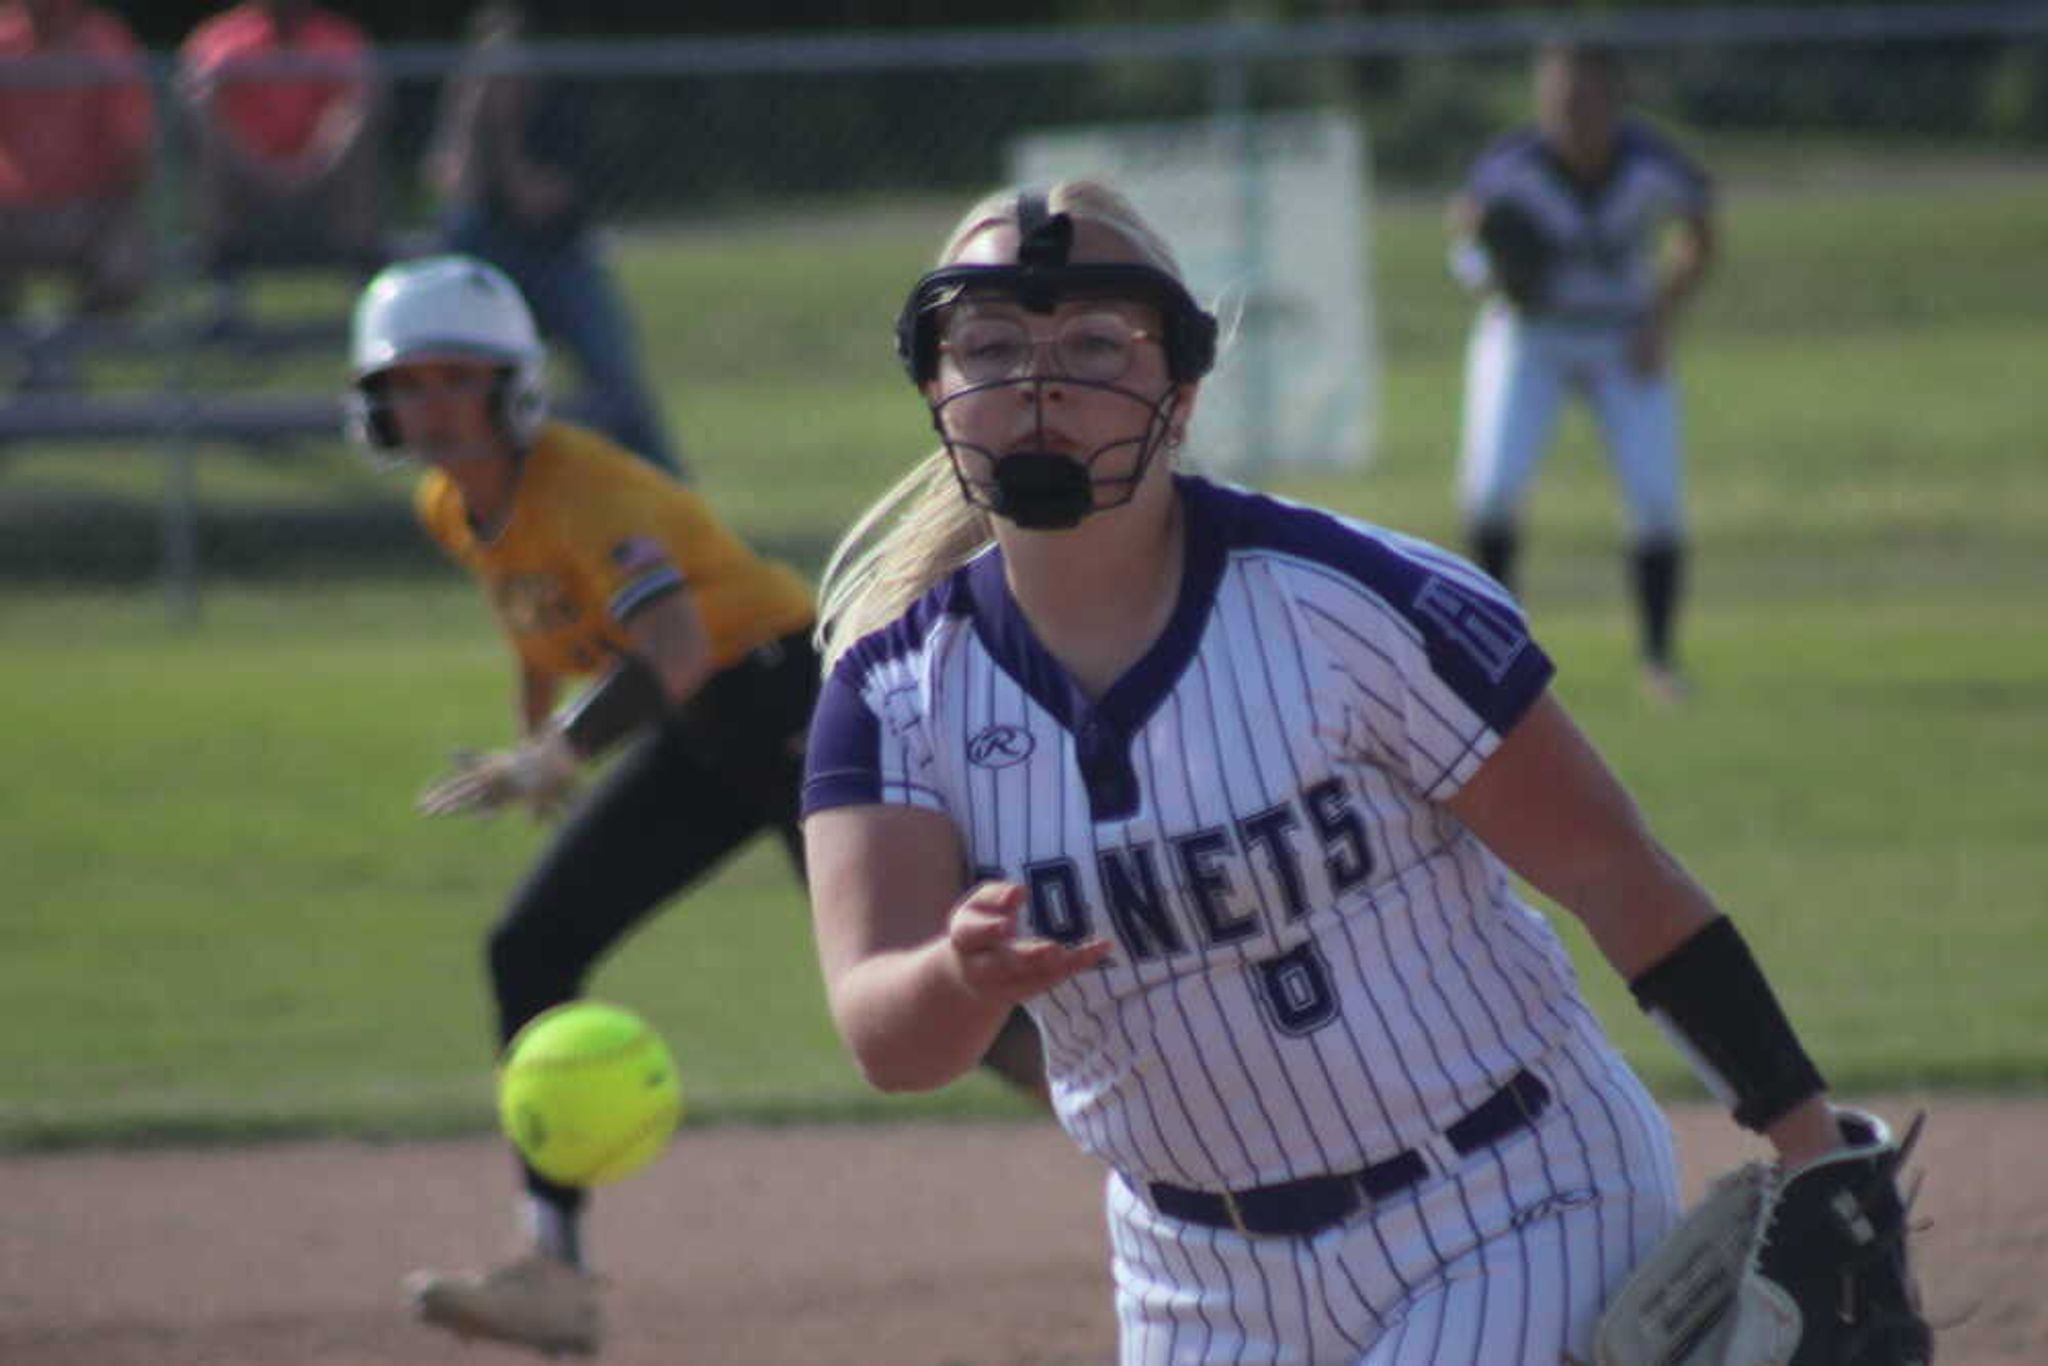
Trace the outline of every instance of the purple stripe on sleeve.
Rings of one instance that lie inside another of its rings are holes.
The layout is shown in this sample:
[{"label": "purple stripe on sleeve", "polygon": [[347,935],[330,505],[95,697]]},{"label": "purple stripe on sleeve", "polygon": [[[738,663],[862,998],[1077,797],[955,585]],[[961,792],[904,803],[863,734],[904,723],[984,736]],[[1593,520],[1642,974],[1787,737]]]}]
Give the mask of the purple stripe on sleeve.
[{"label": "purple stripe on sleeve", "polygon": [[830,807],[874,803],[884,800],[884,792],[923,791],[936,798],[939,794],[907,779],[904,774],[884,775],[881,721],[865,698],[877,671],[905,665],[924,650],[942,617],[964,614],[968,609],[958,573],[927,591],[890,624],[861,638],[848,648],[822,686],[809,737],[801,808],[803,815]]},{"label": "purple stripe on sleeve", "polygon": [[879,721],[858,692],[844,663],[823,684],[810,730],[802,795],[803,815],[830,808],[879,802],[881,794]]},{"label": "purple stripe on sleeve", "polygon": [[1634,119],[1624,124],[1621,134],[1621,155],[1639,158],[1662,170],[1681,190],[1683,207],[1691,211],[1703,210],[1710,205],[1714,196],[1712,180],[1703,166],[1655,126]]},{"label": "purple stripe on sleeve", "polygon": [[1518,166],[1530,155],[1540,153],[1540,138],[1534,126],[1514,130],[1499,137],[1473,161],[1464,189],[1469,197],[1482,204],[1499,196],[1516,175]]},{"label": "purple stripe on sleeve", "polygon": [[684,578],[672,567],[665,563],[654,570],[638,577],[621,586],[610,599],[607,610],[614,620],[622,622],[635,611],[653,601],[685,586]]},{"label": "purple stripe on sleeve", "polygon": [[1242,546],[1267,548],[1318,564],[1370,591],[1403,619],[1421,639],[1433,672],[1497,734],[1505,734],[1542,692],[1555,671],[1551,660],[1533,639],[1513,602],[1470,566],[1445,553],[1390,533],[1378,534],[1318,510],[1291,505],[1241,491],[1217,489],[1211,495],[1238,501],[1236,542]]}]

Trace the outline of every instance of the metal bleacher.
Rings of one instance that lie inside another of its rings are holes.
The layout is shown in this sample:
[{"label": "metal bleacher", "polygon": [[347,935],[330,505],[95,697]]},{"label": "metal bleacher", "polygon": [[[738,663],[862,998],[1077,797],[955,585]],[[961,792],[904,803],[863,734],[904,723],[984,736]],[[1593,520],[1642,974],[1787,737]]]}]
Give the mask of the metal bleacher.
[{"label": "metal bleacher", "polygon": [[[276,385],[268,373],[279,360],[309,356],[332,357],[332,371],[339,375],[347,329],[346,317],[337,314],[267,318],[245,310],[229,313],[189,305],[127,318],[51,318],[0,324],[0,366],[12,372],[0,398],[0,444],[180,439],[260,446],[339,435],[341,418],[339,383],[292,387]],[[106,363],[122,364],[131,379],[118,386],[97,383],[91,374]]]},{"label": "metal bleacher", "polygon": [[[76,316],[49,309],[0,324],[0,460],[31,447],[69,446],[120,450],[159,458],[164,481],[155,526],[158,568],[172,618],[185,623],[197,618],[202,514],[196,467],[207,447],[232,446],[267,457],[291,455],[296,446],[342,439],[348,308],[365,269],[362,263],[306,262],[244,271],[234,289],[202,274],[173,246],[155,277],[157,285],[132,313],[117,317]],[[7,510],[6,518],[26,518],[30,552],[67,513],[32,494]],[[124,545],[136,528],[114,509],[107,536]]]},{"label": "metal bleacher", "polygon": [[250,445],[334,435],[340,431],[341,415],[339,393],[256,392],[181,393],[164,391],[115,394],[16,393],[0,401],[0,441],[59,441],[132,440],[174,436]]},{"label": "metal bleacher", "polygon": [[[373,544],[379,565],[397,559],[381,509],[366,522],[361,507],[265,506],[260,539],[232,512],[202,507],[197,472],[209,448],[233,447],[264,458],[296,458],[301,447],[342,441],[349,309],[364,266],[319,261],[247,271],[232,303],[208,279],[174,270],[135,314],[116,318],[42,314],[0,323],[0,473],[11,455],[35,447],[76,447],[87,460],[109,450],[160,461],[162,480],[157,509],[145,517],[119,499],[93,503],[93,530],[81,534],[78,503],[33,487],[12,499],[0,490],[0,532],[12,549],[0,562],[32,577],[56,572],[108,573],[120,580],[136,571],[141,538],[154,539],[154,567],[173,621],[197,620],[203,541],[211,564],[276,564],[280,535],[299,553],[348,553]],[[588,398],[577,393],[556,404],[568,416],[590,421]],[[392,260],[422,252],[424,242],[402,237],[391,242]],[[405,516],[406,545],[416,540]]]},{"label": "metal bleacher", "polygon": [[341,430],[340,391],[187,390],[159,388],[109,392],[17,390],[0,399],[0,443],[127,441],[178,438],[265,447],[292,440],[338,436]]}]

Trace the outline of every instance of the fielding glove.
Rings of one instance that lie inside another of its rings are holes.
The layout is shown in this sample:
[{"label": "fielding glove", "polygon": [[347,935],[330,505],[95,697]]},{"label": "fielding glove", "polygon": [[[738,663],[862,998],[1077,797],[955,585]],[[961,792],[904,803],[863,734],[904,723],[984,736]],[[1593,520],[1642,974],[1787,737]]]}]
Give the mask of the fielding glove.
[{"label": "fielding glove", "polygon": [[1907,1257],[1907,1204],[1895,1180],[1921,1130],[1918,1118],[1897,1144],[1876,1116],[1838,1108],[1843,1147],[1788,1171],[1756,1161],[1722,1177],[1637,1268],[1605,1311],[1599,1328],[1597,1361],[1606,1366],[1923,1366],[1932,1357],[1932,1332],[1922,1312]]}]

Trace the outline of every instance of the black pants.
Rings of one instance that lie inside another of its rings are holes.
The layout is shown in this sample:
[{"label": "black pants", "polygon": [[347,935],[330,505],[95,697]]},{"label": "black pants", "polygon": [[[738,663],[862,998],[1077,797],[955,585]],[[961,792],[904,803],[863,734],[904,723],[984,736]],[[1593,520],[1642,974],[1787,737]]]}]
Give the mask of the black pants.
[{"label": "black pants", "polygon": [[[803,746],[819,683],[819,663],[806,634],[794,634],[757,650],[711,678],[695,697],[621,755],[576,807],[523,881],[487,941],[488,963],[502,1043],[540,1011],[577,996],[590,969],[607,951],[660,905],[695,882],[754,834],[771,827],[781,836],[801,877],[803,868],[798,818]],[[529,1190],[573,1210],[582,1192],[551,1183],[527,1168]]]}]

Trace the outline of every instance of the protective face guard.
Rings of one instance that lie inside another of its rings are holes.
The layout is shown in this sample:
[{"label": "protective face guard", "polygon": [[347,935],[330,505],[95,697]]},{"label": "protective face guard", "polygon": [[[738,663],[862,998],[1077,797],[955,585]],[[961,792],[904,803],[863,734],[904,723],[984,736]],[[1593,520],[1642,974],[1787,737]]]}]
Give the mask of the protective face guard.
[{"label": "protective face guard", "polygon": [[[1062,297],[1140,301],[1151,304],[1163,319],[1160,340],[1173,383],[1155,398],[1111,380],[1079,379],[1057,366],[1045,371],[1028,364],[1016,374],[960,385],[930,403],[933,425],[946,448],[965,500],[1029,530],[1071,529],[1090,513],[1127,504],[1168,431],[1180,394],[1181,370],[1206,371],[1207,357],[1175,359],[1175,340],[1190,334],[1170,321],[1174,295],[1161,296],[1162,280],[1190,310],[1194,304],[1170,277],[1147,266],[1061,266],[1057,267],[956,267],[927,274],[904,311],[914,373],[923,367],[927,378],[936,375],[940,332],[947,309],[963,297],[1016,299],[1030,312],[1051,313]],[[1048,385],[1113,394],[1135,406],[1143,418],[1129,435],[1114,438],[1079,457],[1049,450],[1043,431],[1047,408],[1042,390]],[[948,427],[947,412],[957,402],[993,391],[1024,386],[1038,388],[1038,430],[1031,446],[1005,453],[963,441]],[[1095,465],[1111,452],[1125,449],[1137,451],[1128,474],[1098,478]],[[917,362],[920,347],[929,361]]]},{"label": "protective face guard", "polygon": [[[1049,314],[1068,299],[1115,299],[1143,303],[1157,311],[1171,386],[1156,399],[1111,382],[1029,373],[963,386],[931,404],[932,419],[967,501],[1030,530],[1070,529],[1093,511],[1129,503],[1153,456],[1168,434],[1181,385],[1199,380],[1214,365],[1217,323],[1170,273],[1139,263],[1070,263],[1074,223],[1067,213],[1050,213],[1043,192],[1030,188],[1017,197],[1018,261],[1015,265],[954,265],[929,272],[918,281],[900,313],[896,331],[898,354],[913,381],[921,387],[937,375],[940,331],[946,310],[966,295],[1012,298],[1029,312]],[[1044,403],[1038,404],[1040,440],[1034,447],[1002,453],[957,440],[946,428],[945,411],[953,402],[995,389],[1052,382],[1116,394],[1143,409],[1144,425],[1133,434],[1106,442],[1080,459],[1047,449],[1043,437]],[[1093,465],[1110,451],[1134,446],[1138,454],[1129,475],[1097,479]],[[987,467],[986,477],[968,472],[969,461]],[[1105,501],[1097,502],[1098,486],[1110,490]]]},{"label": "protective face guard", "polygon": [[[967,501],[1030,530],[1062,530],[1078,524],[1089,513],[1128,504],[1169,427],[1181,391],[1173,385],[1155,400],[1112,382],[1078,380],[1056,375],[1026,375],[963,386],[931,404],[933,423],[950,457],[955,476]],[[945,426],[946,409],[960,400],[999,389],[1050,384],[1114,394],[1143,410],[1143,424],[1127,436],[1113,438],[1080,457],[1049,450],[1044,436],[1045,402],[1037,404],[1038,427],[1033,447],[1002,453],[960,439]],[[1095,463],[1111,452],[1132,447],[1139,452],[1128,474],[1100,477],[1094,474]]]}]

